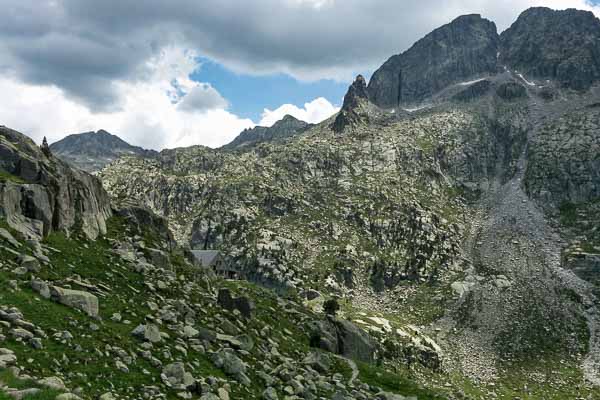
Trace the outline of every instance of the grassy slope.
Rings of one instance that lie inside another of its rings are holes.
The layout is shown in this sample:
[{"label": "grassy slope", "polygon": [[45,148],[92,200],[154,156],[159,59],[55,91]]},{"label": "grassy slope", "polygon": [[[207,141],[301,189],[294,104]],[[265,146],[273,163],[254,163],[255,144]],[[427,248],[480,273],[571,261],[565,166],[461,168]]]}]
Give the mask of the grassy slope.
[{"label": "grassy slope", "polygon": [[[42,298],[32,291],[26,282],[31,276],[21,278],[17,292],[10,289],[9,282],[17,277],[9,271],[15,266],[9,263],[16,258],[0,246],[0,258],[6,262],[0,273],[0,305],[15,306],[23,313],[26,320],[32,322],[48,335],[42,350],[34,350],[28,345],[9,338],[0,345],[14,351],[26,373],[39,377],[59,375],[68,377],[71,389],[81,387],[86,395],[94,397],[109,391],[129,397],[139,394],[143,385],[160,385],[160,369],[153,368],[146,360],[138,357],[135,363],[129,365],[129,373],[121,373],[115,366],[115,355],[106,351],[106,345],[117,346],[133,354],[141,343],[131,335],[131,331],[151,313],[146,303],[148,296],[143,278],[112,252],[110,238],[103,238],[93,241],[66,238],[63,234],[54,233],[44,243],[55,250],[51,255],[52,267],[44,267],[37,277],[52,281],[60,280],[77,275],[86,281],[111,287],[110,294],[99,298],[101,320],[94,320],[75,310]],[[229,287],[236,293],[245,293],[257,302],[256,316],[247,324],[246,334],[258,331],[267,324],[275,328],[272,337],[281,343],[280,352],[297,356],[309,350],[308,337],[297,321],[316,317],[292,300],[284,308],[274,293],[249,283],[215,281],[213,287]],[[434,391],[419,388],[409,374],[399,380],[402,384],[390,386],[385,371],[376,367],[362,366],[364,382],[392,390],[398,389],[408,395],[419,394],[421,398],[437,398]],[[187,357],[173,351],[173,359],[162,357],[160,351],[152,352],[166,364],[179,360],[190,362],[195,366],[194,376],[225,377],[222,371],[214,367],[206,354],[195,353],[190,347]],[[204,291],[195,291],[185,300],[189,304],[200,304],[206,313],[202,320],[218,323],[218,318],[227,316]],[[252,368],[252,362],[259,362],[261,358],[257,345],[246,360],[251,364],[249,371],[254,386],[246,390],[237,385],[233,386],[232,398],[257,398],[264,388]],[[117,237],[125,235],[123,221],[112,219],[109,225],[109,237]],[[177,275],[183,275],[183,282],[194,278],[195,272],[176,262]],[[54,339],[53,334],[68,330],[75,338],[71,343]],[[351,373],[344,362],[335,362],[334,370],[348,377]],[[165,297],[178,298],[178,286],[172,286],[160,295]],[[110,317],[118,311],[131,324],[112,322]],[[175,392],[167,390],[168,398],[177,399]],[[43,393],[31,398],[53,398]],[[90,324],[97,324],[100,330],[91,330]],[[152,242],[152,237],[146,236],[146,242]],[[258,343],[262,338],[252,337]],[[0,225],[6,226],[0,219]]]}]

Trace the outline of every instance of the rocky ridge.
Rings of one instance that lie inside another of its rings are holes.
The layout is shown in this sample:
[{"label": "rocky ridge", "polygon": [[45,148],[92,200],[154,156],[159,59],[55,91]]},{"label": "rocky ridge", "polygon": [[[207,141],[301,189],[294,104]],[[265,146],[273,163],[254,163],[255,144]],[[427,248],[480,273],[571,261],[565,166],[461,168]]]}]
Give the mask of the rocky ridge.
[{"label": "rocky ridge", "polygon": [[311,128],[312,124],[301,121],[290,115],[286,115],[270,127],[265,127],[259,126],[249,129],[243,131],[230,143],[221,148],[230,150],[234,149],[239,150],[254,146],[264,142],[281,141],[292,137],[295,135],[301,134]]}]

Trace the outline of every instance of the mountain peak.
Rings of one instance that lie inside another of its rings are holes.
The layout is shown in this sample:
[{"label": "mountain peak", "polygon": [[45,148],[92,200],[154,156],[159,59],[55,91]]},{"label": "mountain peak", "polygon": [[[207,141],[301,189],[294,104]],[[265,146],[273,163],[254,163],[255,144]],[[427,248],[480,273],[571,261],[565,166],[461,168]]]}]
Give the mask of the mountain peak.
[{"label": "mountain peak", "polygon": [[477,14],[462,15],[449,23],[433,31],[417,42],[409,49],[403,53],[392,57],[374,73],[368,86],[371,101],[380,107],[389,108],[404,104],[416,104],[449,85],[476,76],[495,73],[497,69],[497,55],[499,38],[495,24]]},{"label": "mountain peak", "polygon": [[556,80],[563,87],[579,90],[586,90],[595,82],[600,81],[600,21],[591,12],[573,9],[561,10],[554,10],[542,7],[536,7],[524,11],[514,23],[501,36],[500,61],[511,68],[531,79],[547,79]]},{"label": "mountain peak", "polygon": [[337,132],[342,132],[345,128],[347,126],[355,124],[360,121],[369,118],[360,110],[361,104],[369,102],[369,95],[365,78],[359,74],[349,88],[345,96],[342,108],[340,112],[337,116],[332,126],[332,129]]},{"label": "mountain peak", "polygon": [[237,149],[249,147],[260,143],[281,140],[304,132],[313,126],[313,125],[298,119],[291,115],[286,114],[282,119],[274,123],[271,127],[259,126],[252,128],[244,129],[232,142],[222,147],[226,149]]},{"label": "mountain peak", "polygon": [[289,114],[286,114],[282,119],[276,122],[276,124],[281,122],[288,121],[300,121],[300,120]]},{"label": "mountain peak", "polygon": [[58,157],[76,166],[89,172],[95,172],[101,169],[106,165],[123,155],[129,155],[152,156],[155,152],[131,145],[119,137],[105,130],[101,129],[97,131],[92,131],[69,135],[61,140],[52,144],[49,149]]}]

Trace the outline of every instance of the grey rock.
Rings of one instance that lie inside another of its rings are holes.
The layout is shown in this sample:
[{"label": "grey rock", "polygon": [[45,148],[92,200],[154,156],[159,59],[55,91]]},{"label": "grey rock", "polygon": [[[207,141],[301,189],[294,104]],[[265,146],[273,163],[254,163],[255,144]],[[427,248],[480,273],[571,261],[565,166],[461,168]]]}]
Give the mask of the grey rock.
[{"label": "grey rock", "polygon": [[57,377],[47,377],[49,378],[44,378],[37,381],[38,384],[45,387],[56,390],[61,391],[67,390],[65,384],[61,378]]},{"label": "grey rock", "polygon": [[164,367],[162,372],[172,386],[177,387],[183,388],[187,388],[191,386],[196,382],[190,372],[186,372],[184,364],[181,362],[176,362],[168,365]]},{"label": "grey rock", "polygon": [[77,169],[73,169],[55,157],[44,154],[34,142],[22,134],[4,127],[0,127],[0,170],[15,176],[17,179],[0,183],[0,214],[4,215],[8,224],[27,238],[40,239],[52,231],[63,231],[70,232],[75,228],[79,229],[88,237],[94,239],[100,234],[106,233],[106,221],[112,214],[108,196],[97,178]]},{"label": "grey rock", "polygon": [[54,286],[50,287],[51,298],[56,301],[62,304],[82,311],[91,317],[97,317],[99,312],[98,298],[93,294],[83,291],[67,289]]},{"label": "grey rock", "polygon": [[35,273],[40,272],[41,268],[39,261],[35,258],[31,256],[24,256],[21,258],[20,265],[21,267],[25,268],[28,272]]},{"label": "grey rock", "polygon": [[311,352],[304,358],[303,363],[308,365],[316,371],[322,373],[326,373],[330,370],[331,366],[331,360],[324,354],[320,352]]},{"label": "grey rock", "polygon": [[0,228],[0,238],[6,241],[12,246],[18,249],[21,245],[12,235],[10,232],[3,228]]},{"label": "grey rock", "polygon": [[39,280],[32,280],[31,283],[32,290],[33,290],[38,293],[44,298],[49,299],[51,296],[50,288],[48,284],[46,282]]},{"label": "grey rock", "polygon": [[160,330],[157,325],[151,324],[147,324],[145,325],[139,325],[132,331],[132,335],[152,343],[157,343],[163,340],[162,338]]},{"label": "grey rock", "polygon": [[262,394],[262,398],[266,400],[278,400],[279,398],[277,394],[277,391],[272,387],[268,387],[268,388],[264,390]]}]

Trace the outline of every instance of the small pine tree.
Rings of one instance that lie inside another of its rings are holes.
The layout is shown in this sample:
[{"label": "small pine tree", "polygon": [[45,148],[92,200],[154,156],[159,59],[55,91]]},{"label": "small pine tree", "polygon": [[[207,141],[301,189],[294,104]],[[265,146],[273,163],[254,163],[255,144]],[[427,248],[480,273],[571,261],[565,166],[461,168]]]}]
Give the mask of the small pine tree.
[{"label": "small pine tree", "polygon": [[50,150],[46,137],[44,136],[41,147],[42,152],[48,157],[50,157],[51,153]]}]

